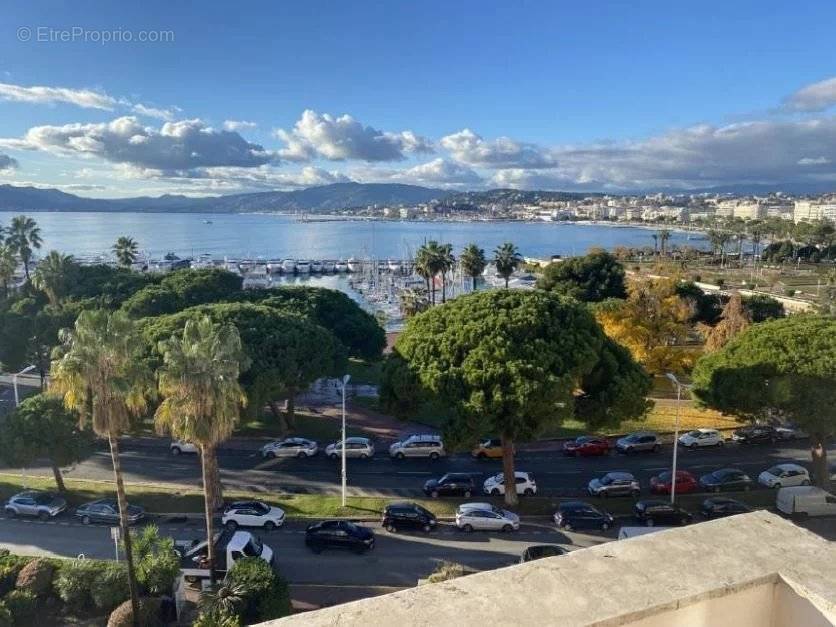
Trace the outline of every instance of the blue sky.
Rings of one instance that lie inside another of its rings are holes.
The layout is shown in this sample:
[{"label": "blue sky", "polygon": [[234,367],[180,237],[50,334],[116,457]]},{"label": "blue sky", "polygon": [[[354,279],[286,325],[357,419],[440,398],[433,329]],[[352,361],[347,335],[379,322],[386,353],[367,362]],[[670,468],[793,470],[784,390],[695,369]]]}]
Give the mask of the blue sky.
[{"label": "blue sky", "polygon": [[[836,180],[836,65],[832,37],[836,5],[822,2],[703,2],[698,4],[662,2],[371,2],[115,3],[77,2],[6,3],[0,34],[0,182],[55,186],[84,195],[106,196],[171,193],[205,194],[288,188],[343,180],[404,182],[455,188],[511,187],[624,191],[654,188],[696,188],[730,184],[819,185]],[[169,41],[138,42],[146,31]],[[99,41],[107,36],[135,41]]]}]

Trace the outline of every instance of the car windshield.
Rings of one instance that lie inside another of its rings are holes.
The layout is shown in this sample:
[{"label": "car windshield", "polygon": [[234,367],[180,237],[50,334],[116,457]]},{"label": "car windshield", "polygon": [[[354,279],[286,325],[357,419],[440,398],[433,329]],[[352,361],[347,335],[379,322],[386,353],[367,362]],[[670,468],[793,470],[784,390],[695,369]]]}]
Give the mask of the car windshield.
[{"label": "car windshield", "polygon": [[359,527],[353,523],[351,522],[345,522],[345,528],[352,532],[352,533],[356,533],[359,531]]},{"label": "car windshield", "polygon": [[[666,483],[671,481],[672,474],[668,471],[669,472],[664,472],[659,475],[658,477],[659,481],[664,482]],[[677,478],[681,478],[680,474]]]},{"label": "car windshield", "polygon": [[637,442],[639,441],[641,436],[637,434],[633,434],[633,435],[628,436],[625,438],[627,442]]},{"label": "car windshield", "polygon": [[687,436],[688,435],[694,438],[696,438],[700,436],[701,434],[701,432],[697,430],[693,430],[693,431],[688,432]]},{"label": "car windshield", "polygon": [[36,504],[42,505],[50,503],[53,499],[53,495],[48,493],[36,495],[34,499]]},{"label": "car windshield", "polygon": [[778,476],[782,473],[782,469],[781,467],[776,465],[768,469],[767,470],[766,472],[773,475]]},{"label": "car windshield", "polygon": [[605,475],[600,481],[600,483],[604,485],[608,485],[612,483],[614,481],[614,477],[610,475]]},{"label": "car windshield", "polygon": [[261,540],[255,536],[251,536],[250,540],[248,542],[244,547],[243,552],[246,556],[253,557],[257,557],[261,555],[263,547]]},{"label": "car windshield", "polygon": [[494,505],[491,509],[492,512],[499,515],[504,516],[505,512],[501,509],[495,506]]}]

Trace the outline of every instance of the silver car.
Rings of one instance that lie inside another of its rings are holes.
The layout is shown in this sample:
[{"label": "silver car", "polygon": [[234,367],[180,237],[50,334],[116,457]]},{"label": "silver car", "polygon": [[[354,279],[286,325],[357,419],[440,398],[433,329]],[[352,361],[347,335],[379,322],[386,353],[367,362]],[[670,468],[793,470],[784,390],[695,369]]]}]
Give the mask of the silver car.
[{"label": "silver car", "polygon": [[6,514],[12,516],[34,516],[44,520],[54,517],[66,510],[67,506],[66,500],[54,494],[48,492],[30,491],[25,491],[11,497],[5,505],[4,509]]},{"label": "silver car", "polygon": [[318,450],[318,444],[314,441],[307,439],[294,437],[277,441],[264,445],[261,450],[261,455],[265,458],[290,457],[304,458],[311,457],[317,454]]},{"label": "silver car", "polygon": [[476,530],[497,530],[506,532],[519,529],[520,521],[519,516],[512,512],[498,508],[489,503],[467,503],[461,505],[457,508],[455,520],[458,528],[464,531],[469,532]]},{"label": "silver car", "polygon": [[[367,459],[374,456],[375,450],[373,443],[370,439],[363,437],[350,437],[345,439],[346,445],[346,458],[354,458]],[[338,441],[328,445],[325,450],[325,454],[332,459],[339,459],[342,454],[342,441]]]},{"label": "silver car", "polygon": [[437,435],[413,435],[402,441],[398,441],[392,444],[389,449],[390,456],[397,459],[402,459],[406,457],[426,457],[434,460],[446,455],[441,437]]},{"label": "silver car", "polygon": [[625,472],[609,472],[600,479],[592,479],[588,485],[588,491],[590,495],[599,497],[622,496],[638,496],[641,491],[640,484],[631,473]]},{"label": "silver car", "polygon": [[661,443],[657,434],[652,432],[635,432],[617,440],[615,450],[620,453],[631,454],[641,452],[658,452],[661,447]]}]

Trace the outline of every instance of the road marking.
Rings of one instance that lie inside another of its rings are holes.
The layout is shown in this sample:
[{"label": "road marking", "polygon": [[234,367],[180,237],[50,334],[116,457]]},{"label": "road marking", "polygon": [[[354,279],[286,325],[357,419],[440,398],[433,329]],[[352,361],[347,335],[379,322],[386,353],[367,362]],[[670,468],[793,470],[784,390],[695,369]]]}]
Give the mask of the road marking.
[{"label": "road marking", "polygon": [[421,471],[397,471],[393,474],[397,475],[422,476],[432,475],[436,473]]}]

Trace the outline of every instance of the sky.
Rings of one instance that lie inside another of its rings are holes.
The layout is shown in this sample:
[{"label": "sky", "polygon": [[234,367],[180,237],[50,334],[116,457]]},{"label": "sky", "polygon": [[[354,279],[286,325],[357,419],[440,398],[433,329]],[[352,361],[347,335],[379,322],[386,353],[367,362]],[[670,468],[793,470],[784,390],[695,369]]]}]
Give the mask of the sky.
[{"label": "sky", "polygon": [[107,197],[172,194],[208,195],[297,188],[343,181],[406,183],[453,189],[511,188],[621,192],[660,189],[683,190],[748,184],[820,188],[836,182],[836,48],[833,43],[836,2],[584,2],[476,1],[224,2],[205,0],[201,3],[6,0],[0,25],[0,183],[54,187],[84,196]]}]

